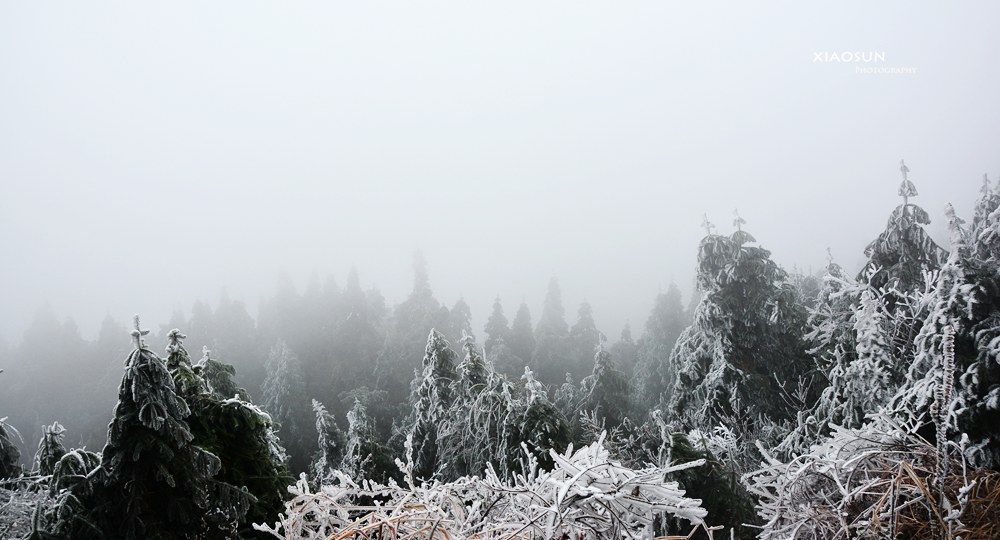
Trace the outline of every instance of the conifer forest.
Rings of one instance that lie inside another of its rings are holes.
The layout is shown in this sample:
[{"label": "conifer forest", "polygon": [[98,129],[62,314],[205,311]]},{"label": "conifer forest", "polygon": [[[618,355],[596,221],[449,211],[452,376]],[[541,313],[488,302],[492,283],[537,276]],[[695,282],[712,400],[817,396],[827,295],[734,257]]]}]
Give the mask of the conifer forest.
[{"label": "conifer forest", "polygon": [[1000,199],[997,70],[996,5],[968,3],[954,9],[881,5],[828,13],[806,6],[712,9],[667,3],[477,5],[439,1],[419,6],[391,2],[368,5],[5,5],[0,11],[0,212],[0,523],[0,540],[218,540],[1000,539]]}]

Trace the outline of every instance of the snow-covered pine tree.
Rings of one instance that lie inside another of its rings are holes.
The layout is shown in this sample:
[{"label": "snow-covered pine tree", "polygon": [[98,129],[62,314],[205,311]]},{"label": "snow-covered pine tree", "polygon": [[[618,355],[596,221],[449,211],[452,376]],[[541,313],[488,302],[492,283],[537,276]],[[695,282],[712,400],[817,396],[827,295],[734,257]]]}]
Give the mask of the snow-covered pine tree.
[{"label": "snow-covered pine tree", "polygon": [[634,413],[636,419],[643,419],[662,399],[668,403],[676,379],[673,364],[668,361],[678,337],[688,325],[688,318],[682,303],[681,292],[675,283],[671,283],[666,293],[659,293],[645,325],[645,330],[638,344],[638,358],[633,372],[631,386],[633,391]]},{"label": "snow-covered pine tree", "polygon": [[525,367],[523,378],[524,384],[524,399],[523,412],[520,421],[520,440],[537,459],[540,467],[544,469],[551,468],[553,463],[549,450],[554,450],[558,453],[562,453],[570,442],[570,434],[568,422],[556,406],[548,398],[547,388],[535,378],[529,367]]},{"label": "snow-covered pine tree", "polygon": [[[988,241],[1000,231],[1000,199],[989,189],[982,191],[976,207],[977,214],[971,231],[966,231],[950,204],[946,208],[951,234],[952,250],[939,275],[936,286],[928,302],[928,311],[915,342],[916,354],[903,386],[893,400],[893,410],[904,417],[929,419],[931,409],[936,406],[946,415],[948,427],[969,436],[978,461],[983,465],[995,467],[1000,463],[1000,388],[1000,259],[990,256],[986,259],[979,258],[998,249]],[[950,326],[954,334],[954,374],[944,375],[945,329]],[[943,380],[952,380],[955,388],[954,400],[945,404],[936,404],[936,390]]]},{"label": "snow-covered pine tree", "polygon": [[[509,476],[515,463],[522,454],[520,448],[520,410],[514,398],[515,390],[513,386],[503,374],[498,372],[492,360],[483,358],[472,339],[465,339],[463,345],[465,355],[457,370],[460,377],[454,386],[454,402],[439,431],[440,443],[438,477],[453,480],[464,475],[481,475],[488,465],[492,465],[497,473],[504,477]],[[494,347],[489,356],[509,355],[502,339]]]},{"label": "snow-covered pine tree", "polygon": [[571,373],[566,373],[565,381],[556,390],[554,396],[554,403],[571,425],[571,429],[575,434],[576,420],[579,415],[581,407],[581,401],[579,389],[575,383]]},{"label": "snow-covered pine tree", "polygon": [[[237,387],[231,378],[236,374],[233,366],[211,358],[211,352],[203,347],[203,357],[194,366],[182,342],[186,336],[176,329],[168,333],[167,365],[177,388],[183,390],[181,396],[189,405],[191,413],[186,419],[195,444],[217,456],[221,463],[221,471],[209,484],[212,511],[205,521],[212,527],[212,534],[248,533],[251,523],[269,519],[280,509],[286,487],[292,480],[284,465],[285,453],[274,431],[270,417],[247,399],[239,398],[246,393]],[[217,393],[214,388],[221,389],[230,395]],[[205,375],[212,375],[215,382],[209,382]]]},{"label": "snow-covered pine tree", "polygon": [[536,344],[530,311],[526,303],[522,302],[519,307],[511,324],[510,334],[509,338],[505,340],[511,351],[520,361],[520,368],[531,362],[535,350]]},{"label": "snow-covered pine tree", "polygon": [[510,332],[507,319],[504,313],[500,297],[498,295],[494,301],[491,314],[486,323],[484,330],[486,334],[485,347],[485,354],[489,355],[493,348],[499,341],[507,339]]},{"label": "snow-covered pine tree", "polygon": [[223,400],[229,399],[237,396],[244,401],[250,402],[251,398],[247,391],[236,384],[234,379],[236,372],[235,366],[212,358],[212,352],[207,346],[203,346],[202,357],[195,366],[197,372],[201,375],[207,391],[213,395],[216,399]]},{"label": "snow-covered pine tree", "polygon": [[809,347],[807,352],[812,356],[815,367],[814,372],[816,378],[822,378],[823,382],[817,383],[822,389],[816,403],[806,404],[809,408],[798,411],[796,424],[779,446],[779,450],[788,456],[806,451],[816,441],[820,434],[828,430],[831,422],[836,424],[844,421],[844,389],[841,384],[844,374],[849,373],[849,366],[856,360],[856,311],[861,291],[869,288],[847,275],[831,254],[814,307],[810,308],[804,339]]},{"label": "snow-covered pine tree", "polygon": [[629,404],[629,387],[627,377],[615,366],[610,354],[606,351],[602,342],[597,346],[597,350],[593,358],[593,366],[592,373],[581,382],[582,409],[589,412],[593,412],[597,419],[603,421],[605,428],[610,430],[620,425],[627,415]]},{"label": "snow-covered pine tree", "polygon": [[678,373],[669,409],[688,426],[708,432],[722,423],[733,429],[738,438],[752,439],[770,423],[778,423],[795,418],[793,406],[784,399],[786,385],[794,385],[811,367],[801,335],[806,317],[804,308],[795,302],[797,296],[793,287],[785,281],[786,273],[770,259],[770,252],[760,247],[749,233],[739,228],[731,236],[708,234],[699,245],[697,279],[702,298],[695,311],[693,324],[680,335],[669,359]]},{"label": "snow-covered pine tree", "polygon": [[53,424],[43,427],[43,435],[39,442],[37,450],[34,459],[34,467],[38,474],[42,476],[47,476],[52,475],[54,469],[59,460],[66,454],[66,449],[63,443],[66,430],[62,425],[57,422],[53,422]]},{"label": "snow-covered pine tree", "polygon": [[414,465],[414,474],[417,478],[430,479],[438,467],[437,447],[438,427],[445,419],[452,406],[454,398],[453,385],[457,378],[455,355],[444,336],[432,328],[427,340],[420,384],[414,396],[411,433],[412,439],[412,458]]},{"label": "snow-covered pine tree", "polygon": [[382,482],[386,481],[391,462],[384,447],[378,440],[373,419],[368,415],[366,406],[361,399],[356,398],[352,407],[347,414],[348,428],[346,436],[346,443],[344,455],[339,469],[356,479],[361,478]]},{"label": "snow-covered pine tree", "polygon": [[191,413],[187,403],[176,392],[175,384],[163,361],[145,345],[143,338],[150,331],[142,329],[136,315],[132,332],[134,349],[127,359],[115,410],[101,459],[106,481],[99,497],[100,504],[90,510],[106,536],[125,539],[166,539],[204,537],[208,530],[207,516],[212,510],[211,481],[221,468],[220,458],[192,444],[194,437],[186,421]]},{"label": "snow-covered pine tree", "polygon": [[310,469],[312,483],[316,486],[322,485],[327,482],[333,470],[338,469],[344,459],[347,442],[347,437],[337,424],[333,415],[328,412],[323,404],[314,399],[312,405],[316,418],[315,424],[318,440],[318,449],[315,454]]},{"label": "snow-covered pine tree", "polygon": [[307,441],[308,411],[306,407],[308,400],[300,362],[297,355],[291,349],[284,340],[279,339],[271,349],[266,366],[267,375],[262,386],[262,405],[277,425],[285,446],[290,450],[291,460],[289,464],[291,469],[299,472],[308,470],[312,443]]},{"label": "snow-covered pine tree", "polygon": [[[884,290],[895,289],[902,292],[912,291],[922,287],[924,283],[924,272],[937,270],[948,255],[924,230],[923,226],[930,223],[929,215],[924,209],[910,202],[910,198],[917,196],[917,191],[912,181],[908,178],[909,168],[901,161],[902,180],[897,193],[903,198],[903,202],[891,213],[885,230],[865,248],[865,254],[869,259],[859,274],[857,279],[867,281],[875,288]],[[890,311],[895,306],[889,304]]]}]

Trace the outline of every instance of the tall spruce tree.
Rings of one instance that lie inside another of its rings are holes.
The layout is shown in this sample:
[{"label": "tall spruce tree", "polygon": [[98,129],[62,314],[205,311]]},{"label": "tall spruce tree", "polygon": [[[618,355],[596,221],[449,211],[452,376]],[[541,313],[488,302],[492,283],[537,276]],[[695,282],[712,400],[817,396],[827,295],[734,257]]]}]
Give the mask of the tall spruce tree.
[{"label": "tall spruce tree", "polygon": [[638,353],[636,364],[633,371],[631,387],[633,391],[634,413],[636,419],[642,419],[663,399],[669,402],[676,377],[673,364],[668,361],[677,339],[688,324],[688,318],[682,303],[681,291],[673,282],[665,293],[658,294],[645,325],[645,330],[637,345]]},{"label": "tall spruce tree", "polygon": [[633,338],[630,323],[626,321],[626,323],[622,330],[618,341],[611,346],[610,352],[622,370],[627,376],[634,372],[638,357],[638,345]]},{"label": "tall spruce tree", "polygon": [[785,281],[786,273],[770,259],[770,252],[758,246],[738,220],[736,232],[728,236],[709,233],[699,245],[697,278],[702,298],[695,311],[693,324],[681,334],[669,358],[677,373],[677,379],[670,401],[670,410],[687,425],[707,431],[720,424],[729,425],[739,436],[752,435],[766,422],[780,422],[794,418],[794,406],[784,398],[787,385],[794,387],[811,367],[801,336],[806,318],[804,308],[795,302],[797,296],[792,286]]},{"label": "tall spruce tree", "polygon": [[565,310],[562,303],[561,292],[557,280],[553,277],[549,283],[548,290],[539,322],[535,330],[535,346],[532,364],[541,381],[555,383],[561,380],[563,374],[567,371],[574,371],[572,355],[567,346],[569,331],[565,318]]},{"label": "tall spruce tree", "polygon": [[922,227],[930,223],[929,214],[923,209],[909,201],[918,194],[914,184],[908,177],[909,168],[901,161],[902,180],[897,192],[904,202],[891,213],[885,230],[865,248],[865,254],[869,259],[857,278],[868,281],[874,288],[887,290],[912,291],[924,286],[924,272],[938,269],[948,254],[935,243]]},{"label": "tall spruce tree", "polygon": [[209,483],[212,510],[206,520],[211,532],[205,534],[221,537],[225,535],[260,536],[250,528],[252,523],[270,520],[281,508],[286,487],[292,480],[284,464],[287,457],[276,434],[270,417],[243,396],[246,392],[237,388],[232,379],[236,369],[229,364],[213,359],[207,348],[203,348],[203,358],[193,365],[183,343],[185,335],[175,328],[168,333],[167,366],[181,397],[188,403],[191,413],[187,418],[194,444],[218,457],[221,463],[220,471]]},{"label": "tall spruce tree", "polygon": [[[939,275],[923,325],[915,340],[916,352],[903,387],[893,400],[893,408],[899,414],[928,422],[925,430],[928,436],[948,438],[949,433],[936,433],[946,427],[952,435],[967,434],[981,464],[992,468],[1000,465],[1000,377],[1000,262],[996,240],[1000,239],[1000,195],[987,187],[980,194],[971,228],[967,231],[949,204],[947,210],[953,248]],[[954,398],[941,403],[942,396],[938,389],[945,380],[955,387]],[[954,365],[944,362],[947,347],[945,335],[950,332],[953,340]],[[944,421],[935,425],[929,421],[939,415]]]},{"label": "tall spruce tree", "polygon": [[629,388],[628,379],[615,365],[609,353],[601,342],[593,358],[593,366],[592,373],[581,382],[582,406],[584,410],[593,412],[599,420],[603,421],[605,427],[609,430],[619,426],[628,414],[629,402]]},{"label": "tall spruce tree", "polygon": [[414,474],[417,478],[430,479],[435,473],[438,463],[438,427],[445,420],[454,400],[454,383],[458,378],[456,369],[455,354],[442,334],[432,329],[428,336],[420,382],[415,393],[415,400],[413,404],[412,427],[409,433],[412,438],[412,458],[414,465]]},{"label": "tall spruce tree", "polygon": [[603,337],[597,328],[593,316],[592,306],[586,301],[579,306],[577,322],[570,329],[567,344],[571,357],[571,371],[575,377],[581,378],[589,372],[593,363],[594,351]]},{"label": "tall spruce tree", "polygon": [[496,344],[502,340],[507,340],[510,333],[510,329],[508,325],[508,321],[504,313],[500,297],[498,295],[494,301],[491,314],[486,323],[484,330],[486,334],[485,347],[485,354],[489,355]]},{"label": "tall spruce tree", "polygon": [[[511,324],[510,337],[505,340],[514,356],[520,359],[520,364],[521,368],[531,362],[535,351],[536,343],[532,324],[530,311],[526,303],[522,302],[519,307]],[[519,368],[517,373],[521,373]]]},{"label": "tall spruce tree", "polygon": [[127,540],[138,539],[202,538],[210,531],[208,515],[212,511],[211,480],[222,468],[218,457],[193,444],[194,437],[186,421],[191,413],[187,403],[177,394],[175,384],[163,361],[145,345],[143,338],[149,331],[141,328],[136,316],[133,331],[134,349],[127,359],[107,443],[102,454],[102,468],[106,474],[99,507],[93,509],[106,535]]},{"label": "tall spruce tree", "polygon": [[312,400],[312,405],[316,418],[315,425],[317,433],[318,449],[315,454],[310,468],[312,481],[316,486],[323,485],[330,477],[332,471],[339,468],[344,458],[347,444],[347,437],[337,424],[335,418],[328,412],[323,404],[316,400]]},{"label": "tall spruce tree", "polygon": [[523,378],[524,384],[524,400],[523,411],[520,421],[520,439],[527,448],[538,460],[539,465],[543,468],[552,468],[553,462],[548,450],[554,450],[558,453],[562,453],[571,440],[569,425],[566,419],[556,406],[549,400],[547,390],[543,384],[535,378],[529,367],[525,367]]},{"label": "tall spruce tree", "polygon": [[266,367],[267,375],[262,386],[262,405],[276,423],[283,440],[291,455],[290,469],[299,473],[307,470],[313,444],[307,442],[307,420],[310,416],[306,407],[308,401],[299,358],[283,340],[278,340],[271,350]]}]

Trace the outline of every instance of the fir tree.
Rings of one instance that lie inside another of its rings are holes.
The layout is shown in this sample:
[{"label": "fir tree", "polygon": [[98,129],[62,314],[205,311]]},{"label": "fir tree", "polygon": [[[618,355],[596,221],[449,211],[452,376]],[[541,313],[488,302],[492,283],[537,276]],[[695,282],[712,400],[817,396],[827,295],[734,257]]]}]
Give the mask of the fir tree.
[{"label": "fir tree", "polygon": [[689,426],[709,431],[716,425],[729,425],[741,437],[762,428],[765,421],[780,422],[794,418],[794,407],[784,399],[786,385],[794,385],[810,368],[801,337],[805,319],[804,309],[795,302],[797,296],[792,286],[785,282],[786,273],[771,260],[769,252],[755,244],[755,240],[745,231],[739,229],[730,236],[710,234],[701,241],[698,258],[698,283],[703,297],[696,310],[693,324],[680,335],[671,355],[670,362],[675,366],[677,378],[671,399],[671,410]]},{"label": "fir tree", "polygon": [[611,347],[610,352],[626,375],[633,373],[638,357],[638,346],[633,338],[630,325],[627,321],[623,328],[618,341]]},{"label": "fir tree", "polygon": [[[235,526],[242,534],[250,534],[250,523],[267,520],[280,510],[285,488],[291,479],[283,463],[287,458],[274,430],[270,417],[246,399],[239,398],[246,393],[236,388],[231,378],[235,373],[234,366],[212,359],[208,348],[203,348],[203,358],[193,365],[183,343],[186,336],[176,329],[168,333],[167,365],[177,388],[184,388],[182,396],[189,405],[192,414],[186,419],[193,437],[193,443],[217,456],[222,464],[219,473],[209,484],[212,510],[206,520],[215,535],[230,533]],[[226,390],[228,395],[215,393],[213,385]],[[207,374],[212,374],[216,382],[208,383]]]},{"label": "fir tree", "polygon": [[[946,438],[935,431],[946,427],[968,436],[981,464],[994,468],[1000,463],[1000,373],[1000,259],[990,255],[998,249],[992,241],[1000,237],[1000,198],[992,190],[984,189],[977,204],[972,228],[967,232],[949,204],[947,209],[953,249],[940,272],[935,289],[927,302],[928,308],[924,322],[915,340],[916,354],[903,386],[893,400],[893,409],[898,415],[926,420],[939,414],[946,421],[940,425],[926,426],[927,436]],[[945,335],[950,331],[953,335],[954,365],[949,368],[943,360],[946,350]],[[939,389],[944,380],[955,387],[955,398],[939,404]]]},{"label": "fir tree", "polygon": [[562,453],[570,442],[570,432],[567,420],[555,405],[548,399],[546,387],[535,378],[530,368],[526,367],[522,379],[524,383],[524,407],[520,422],[520,439],[528,449],[538,460],[539,465],[544,469],[552,467],[552,460],[548,450],[554,450],[558,453]]},{"label": "fir tree", "polygon": [[391,470],[392,461],[388,456],[386,450],[378,440],[373,419],[368,415],[366,406],[362,400],[356,398],[353,406],[347,414],[348,426],[345,450],[340,469],[355,478],[365,478],[380,482],[385,482]]},{"label": "fir tree", "polygon": [[946,256],[946,252],[938,246],[924,230],[922,226],[930,223],[929,215],[920,207],[910,202],[910,198],[917,196],[917,191],[913,183],[908,177],[909,168],[901,161],[902,180],[897,193],[903,198],[903,202],[891,213],[885,230],[865,248],[865,253],[869,260],[859,274],[858,280],[867,279],[875,289],[911,291],[921,287],[924,283],[923,272],[938,269]]},{"label": "fir tree", "polygon": [[561,378],[561,374],[568,370],[573,371],[571,354],[567,349],[567,340],[569,332],[565,317],[565,311],[562,304],[560,288],[554,277],[550,281],[541,316],[535,331],[535,347],[532,363],[542,381],[556,382]]},{"label": "fir tree", "polygon": [[576,433],[576,420],[579,414],[581,405],[580,393],[571,373],[566,373],[565,380],[563,384],[556,390],[554,398],[554,403],[571,425],[571,429]]},{"label": "fir tree", "polygon": [[453,385],[457,378],[455,366],[455,355],[444,336],[432,329],[427,339],[420,383],[415,393],[413,424],[410,433],[412,437],[412,459],[414,463],[414,473],[417,478],[430,479],[438,466],[438,427],[445,419],[453,403]]},{"label": "fir tree", "polygon": [[619,426],[626,417],[629,403],[629,390],[628,379],[614,364],[609,354],[601,343],[597,348],[597,352],[594,356],[592,373],[581,382],[582,408],[587,411],[592,411],[598,419],[603,420],[605,428],[610,429]]},{"label": "fir tree", "polygon": [[638,356],[632,378],[632,383],[635,418],[643,419],[662,399],[669,401],[676,376],[672,363],[668,361],[678,337],[688,324],[688,318],[683,307],[681,294],[676,284],[672,283],[666,293],[658,294],[646,323],[644,333],[637,346]]},{"label": "fir tree", "polygon": [[460,298],[448,312],[446,326],[447,330],[446,335],[452,342],[458,343],[466,336],[474,336],[471,323],[472,319],[471,310],[466,302]]},{"label": "fir tree", "polygon": [[572,371],[576,377],[581,377],[588,372],[592,364],[594,351],[602,337],[595,324],[591,305],[585,301],[581,305],[578,311],[578,320],[569,330],[568,345],[572,359]]},{"label": "fir tree", "polygon": [[293,462],[289,464],[294,471],[306,471],[308,464],[307,457],[311,452],[307,451],[312,445],[306,443],[306,390],[298,357],[283,340],[278,340],[271,350],[266,367],[267,373],[262,389],[263,396],[262,405],[277,424],[279,433],[283,434],[285,443],[292,450]]},{"label": "fir tree", "polygon": [[204,536],[208,529],[207,516],[212,509],[210,481],[221,469],[219,458],[193,444],[194,437],[185,419],[191,415],[188,405],[176,392],[174,382],[163,361],[147,348],[142,338],[149,332],[141,328],[137,316],[132,334],[135,348],[127,359],[113,419],[109,427],[108,441],[102,454],[102,467],[106,475],[101,506],[93,510],[106,525],[102,528],[109,536],[126,539],[195,538]]},{"label": "fir tree", "polygon": [[312,464],[310,469],[313,483],[318,486],[324,484],[328,479],[331,472],[339,467],[345,456],[345,451],[347,443],[347,439],[343,431],[339,428],[333,415],[329,414],[323,404],[316,400],[311,400],[316,419],[316,429],[318,437],[318,449],[313,458]]},{"label": "fir tree", "polygon": [[510,335],[506,341],[513,355],[520,359],[520,367],[527,365],[532,359],[535,351],[536,343],[529,309],[526,303],[522,302],[519,307],[511,324]]},{"label": "fir tree", "polygon": [[486,334],[485,347],[485,353],[488,355],[497,343],[508,338],[511,330],[508,326],[508,321],[504,313],[501,301],[498,295],[493,304],[492,312],[485,326],[484,330]]}]

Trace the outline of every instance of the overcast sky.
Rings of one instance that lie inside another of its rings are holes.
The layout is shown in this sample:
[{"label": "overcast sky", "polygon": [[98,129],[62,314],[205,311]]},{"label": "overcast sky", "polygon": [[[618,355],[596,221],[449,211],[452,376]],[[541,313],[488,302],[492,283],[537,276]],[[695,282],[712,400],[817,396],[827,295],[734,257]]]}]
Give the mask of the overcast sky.
[{"label": "overcast sky", "polygon": [[[940,239],[946,201],[968,215],[984,173],[1000,174],[1000,2],[878,3],[552,2],[174,2],[3,2],[0,8],[0,337],[14,343],[40,304],[48,303],[60,317],[72,316],[89,337],[107,313],[123,321],[138,311],[153,328],[198,299],[216,300],[223,287],[254,310],[284,272],[302,289],[312,272],[344,278],[354,264],[365,286],[378,286],[393,305],[410,290],[412,251],[423,250],[436,296],[448,305],[464,295],[481,329],[494,295],[501,294],[510,317],[524,298],[537,318],[548,278],[558,276],[571,323],[580,300],[592,302],[600,329],[616,337],[626,319],[641,326],[656,294],[675,280],[689,293],[703,212],[727,233],[737,207],[750,230],[784,267],[819,268],[829,247],[844,266],[860,267],[864,245],[881,231],[898,198],[899,160],[905,158]],[[884,62],[815,62],[815,53],[884,52]]]}]

